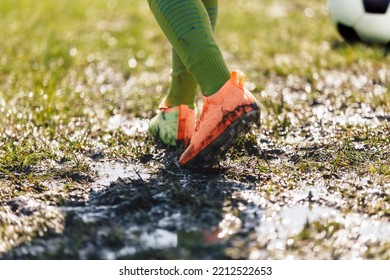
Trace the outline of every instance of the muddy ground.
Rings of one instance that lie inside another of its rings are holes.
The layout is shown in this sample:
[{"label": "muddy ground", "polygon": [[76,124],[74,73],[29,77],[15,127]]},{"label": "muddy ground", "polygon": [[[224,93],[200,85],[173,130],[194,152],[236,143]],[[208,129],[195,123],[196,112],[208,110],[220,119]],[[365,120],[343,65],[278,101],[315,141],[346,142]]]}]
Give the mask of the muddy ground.
[{"label": "muddy ground", "polygon": [[[79,158],[88,168],[78,170],[74,168],[75,162],[67,159],[47,160],[20,172],[24,174],[44,174],[60,170],[54,180],[40,181],[34,184],[15,173],[1,172],[0,243],[0,257],[4,259],[390,259],[390,177],[389,169],[390,147],[390,116],[386,103],[373,105],[349,98],[348,93],[350,88],[386,96],[388,88],[384,85],[390,81],[389,71],[381,69],[383,81],[375,81],[362,75],[329,71],[317,74],[311,81],[294,76],[270,78],[264,90],[254,93],[260,98],[264,98],[262,117],[263,124],[241,139],[228,153],[226,159],[213,169],[197,172],[181,169],[176,162],[181,152],[156,145],[146,134],[147,118],[122,119],[114,115],[107,123],[107,131],[114,129],[130,131],[133,136],[129,144],[134,156],[120,159],[104,149],[93,149],[88,153],[80,153]],[[279,109],[277,118],[272,114]],[[267,105],[276,107],[273,112]]]}]

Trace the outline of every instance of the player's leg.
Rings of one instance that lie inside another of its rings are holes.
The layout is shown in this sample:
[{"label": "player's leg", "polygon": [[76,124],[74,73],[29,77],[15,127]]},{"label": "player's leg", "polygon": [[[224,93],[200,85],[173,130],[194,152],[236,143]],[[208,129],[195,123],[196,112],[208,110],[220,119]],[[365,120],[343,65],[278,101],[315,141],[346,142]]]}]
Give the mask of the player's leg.
[{"label": "player's leg", "polygon": [[207,15],[207,11],[201,0],[185,0],[181,1],[163,0],[149,0],[150,7],[163,31],[177,52],[186,67],[199,84],[204,95],[204,104],[200,118],[189,146],[180,158],[180,165],[188,167],[208,166],[213,163],[226,152],[240,134],[248,129],[251,122],[257,122],[259,115],[259,108],[253,95],[244,88],[244,76],[238,72],[233,71],[229,80],[229,73],[218,46],[215,42],[210,21]]},{"label": "player's leg", "polygon": [[[191,108],[194,108],[194,102],[196,94],[197,83],[193,76],[189,72],[178,54],[174,48],[172,50],[172,71],[171,76],[172,78],[170,90],[165,98],[165,106],[172,107],[180,105],[187,105]],[[213,30],[214,30],[216,25],[218,12],[218,0],[202,0],[203,3],[207,11],[210,22]]]},{"label": "player's leg", "polygon": [[229,71],[226,65],[219,48],[214,38],[212,27],[206,8],[201,0],[184,0],[180,1],[164,0],[148,0],[151,9],[161,28],[186,67],[193,76],[199,85],[203,94],[210,95],[219,90],[229,78]]},{"label": "player's leg", "polygon": [[[156,116],[149,122],[149,131],[158,139],[164,143],[169,145],[176,146],[178,142],[183,142],[187,146],[194,132],[195,124],[195,119],[194,102],[196,93],[197,83],[193,76],[189,72],[174,48],[172,50],[172,71],[171,75],[172,79],[170,88],[162,103]],[[216,24],[218,11],[218,0],[203,0],[212,28],[214,29]]]}]

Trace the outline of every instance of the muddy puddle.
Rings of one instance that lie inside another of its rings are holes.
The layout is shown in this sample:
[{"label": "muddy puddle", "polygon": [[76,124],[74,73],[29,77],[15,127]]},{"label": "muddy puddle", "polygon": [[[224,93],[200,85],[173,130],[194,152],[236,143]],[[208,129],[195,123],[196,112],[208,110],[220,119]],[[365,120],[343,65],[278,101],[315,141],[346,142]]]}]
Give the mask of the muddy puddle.
[{"label": "muddy puddle", "polygon": [[327,194],[320,181],[316,187],[303,186],[299,189],[284,194],[283,199],[264,194],[259,185],[244,174],[244,180],[228,179],[229,171],[236,174],[237,170],[217,170],[210,174],[194,174],[179,169],[171,164],[167,166],[151,159],[147,164],[135,164],[115,162],[98,162],[93,165],[93,172],[97,175],[95,181],[84,186],[88,191],[88,199],[66,203],[60,207],[45,206],[40,202],[23,201],[22,197],[14,201],[19,213],[29,216],[28,209],[42,209],[56,214],[56,226],[48,224],[45,231],[28,241],[23,242],[4,253],[3,258],[22,258],[133,259],[155,258],[164,259],[178,258],[189,259],[231,258],[236,259],[282,259],[307,258],[332,259],[367,258],[367,251],[379,250],[390,241],[390,222],[384,219],[376,219],[365,214],[353,213],[344,213],[340,210],[343,202],[337,194]]},{"label": "muddy puddle", "polygon": [[[388,175],[389,149],[389,114],[385,97],[385,82],[376,84],[360,76],[329,72],[316,74],[312,83],[295,76],[272,78],[260,94],[264,100],[262,116],[263,125],[239,141],[228,154],[226,159],[215,169],[197,173],[182,169],[177,164],[179,152],[156,148],[146,136],[147,120],[140,118],[130,118],[118,113],[109,118],[105,127],[107,137],[111,137],[114,130],[132,138],[129,146],[135,150],[124,162],[99,152],[84,157],[89,171],[69,173],[24,189],[17,186],[14,193],[3,192],[0,219],[0,258],[11,259],[390,259],[390,233],[389,208],[390,184]],[[62,170],[67,163],[55,162],[52,167],[37,169],[43,174],[53,169]],[[349,94],[350,87],[363,93],[353,99]],[[376,96],[376,104],[370,104],[368,92]],[[1,187],[9,184],[9,177],[4,177]]]}]

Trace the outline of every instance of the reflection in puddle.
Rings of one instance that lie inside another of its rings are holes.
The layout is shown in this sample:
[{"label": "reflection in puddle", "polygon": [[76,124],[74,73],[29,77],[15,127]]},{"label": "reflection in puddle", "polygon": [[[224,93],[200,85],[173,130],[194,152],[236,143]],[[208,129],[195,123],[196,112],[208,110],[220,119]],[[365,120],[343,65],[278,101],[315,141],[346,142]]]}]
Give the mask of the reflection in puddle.
[{"label": "reflection in puddle", "polygon": [[284,208],[279,212],[272,215],[273,216],[264,217],[258,229],[258,233],[263,234],[278,233],[279,240],[287,237],[298,234],[304,227],[306,223],[328,218],[328,217],[337,215],[337,211],[329,207],[311,206],[298,205],[288,208]]},{"label": "reflection in puddle", "polygon": [[[295,240],[309,224],[315,222],[324,227],[322,230],[312,233],[312,241],[325,239],[329,242],[333,243],[334,247],[343,252],[343,258],[360,258],[370,245],[377,243],[383,244],[390,241],[390,223],[384,221],[378,220],[356,213],[343,214],[339,211],[329,207],[310,205],[295,205],[297,206],[287,207],[275,213],[270,213],[262,219],[261,223],[256,229],[258,241],[263,243],[268,252],[286,251],[287,248],[293,244]],[[333,225],[337,225],[341,228],[334,231],[333,236],[324,237],[327,225],[332,229]],[[252,260],[267,255],[260,251],[253,251],[251,256]],[[288,258],[293,256],[283,255]]]},{"label": "reflection in puddle", "polygon": [[[111,259],[156,256],[171,258],[197,256],[196,253],[220,257],[259,259],[273,258],[278,259],[307,257],[324,259],[336,257],[345,259],[364,258],[364,253],[390,240],[390,223],[357,213],[342,213],[342,197],[337,193],[329,193],[327,181],[321,178],[306,179],[299,187],[289,191],[285,190],[283,198],[275,194],[267,194],[252,186],[239,183],[228,185],[229,192],[214,199],[219,204],[206,204],[207,207],[195,211],[193,207],[186,208],[187,204],[181,204],[181,200],[175,201],[171,189],[159,184],[167,182],[161,179],[154,181],[144,165],[103,162],[99,162],[93,167],[99,179],[91,185],[90,199],[86,205],[62,206],[61,210],[72,215],[67,216],[77,232],[79,226],[88,230],[88,236],[94,236],[99,248],[86,246],[78,250],[78,258],[87,259],[93,252],[98,258]],[[360,178],[354,174],[350,174],[351,178],[345,178],[341,181],[336,181],[338,188],[350,188],[349,181],[353,185],[366,185],[374,179]],[[208,196],[201,189],[193,189],[193,194]],[[192,211],[207,219],[202,222],[194,217]],[[180,177],[181,186],[186,186],[188,182],[185,177]],[[367,192],[379,191],[371,186],[367,186]],[[191,205],[194,198],[184,196]],[[306,249],[303,253],[293,247]],[[333,250],[330,254],[329,247]]]},{"label": "reflection in puddle", "polygon": [[119,162],[98,162],[92,169],[97,173],[99,179],[95,181],[97,185],[108,186],[119,178],[126,178],[137,179],[141,178],[146,181],[150,176],[146,171],[140,171],[138,166],[134,164],[127,164]]},{"label": "reflection in puddle", "polygon": [[[143,229],[143,231],[138,227],[133,227],[125,231],[125,238],[129,240],[128,245],[122,247],[119,251],[115,251],[108,247],[106,248],[102,248],[101,255],[103,259],[111,260],[124,257],[133,255],[137,253],[144,252],[148,250],[166,249],[173,247],[177,247],[178,241],[177,234],[161,229],[152,230],[152,231]],[[83,258],[86,259],[87,257]]]},{"label": "reflection in puddle", "polygon": [[142,247],[147,248],[160,249],[170,247],[176,247],[178,244],[178,238],[176,233],[173,233],[166,230],[160,229],[156,229],[155,231],[148,233],[150,232],[143,232],[139,238],[140,244],[141,242]]},{"label": "reflection in puddle", "polygon": [[[211,246],[220,243],[221,239],[218,237],[219,231],[184,231],[184,230],[173,232],[167,230],[161,229],[147,230],[140,227],[132,227],[126,231],[126,236],[130,241],[128,245],[115,252],[107,248],[103,253],[104,255],[104,259],[110,259],[125,258],[129,256],[133,256],[138,253],[141,256],[150,250],[181,250],[184,252],[190,252],[190,255],[195,254],[199,251],[199,249],[205,246]],[[176,254],[171,257],[177,258]]]},{"label": "reflection in puddle", "polygon": [[219,234],[218,235],[219,238],[223,238],[227,237],[236,233],[241,229],[242,223],[240,219],[236,216],[230,213],[226,213],[228,214],[225,214],[223,220],[219,223],[219,227],[221,230]]}]

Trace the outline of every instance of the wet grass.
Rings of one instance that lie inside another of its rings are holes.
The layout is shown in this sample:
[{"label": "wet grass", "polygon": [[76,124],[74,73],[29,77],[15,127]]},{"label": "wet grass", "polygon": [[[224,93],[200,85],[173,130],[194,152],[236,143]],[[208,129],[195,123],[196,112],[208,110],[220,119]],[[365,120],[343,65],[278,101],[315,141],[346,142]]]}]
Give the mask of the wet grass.
[{"label": "wet grass", "polygon": [[[169,86],[170,47],[149,11],[146,1],[124,0],[83,0],[71,5],[65,0],[36,2],[3,0],[0,6],[0,39],[0,123],[0,258],[276,258],[331,259],[348,258],[389,259],[390,171],[390,59],[383,46],[350,45],[343,42],[332,25],[324,1],[243,0],[225,4],[221,2],[216,36],[230,68],[243,70],[247,77],[247,86],[261,101],[262,126],[241,139],[230,151],[220,167],[207,174],[193,174],[177,167],[178,152],[165,152],[146,135],[147,123]],[[105,185],[96,180],[104,173],[96,166],[113,162],[132,168],[131,174]],[[304,223],[294,224],[293,213],[295,218]]]}]

